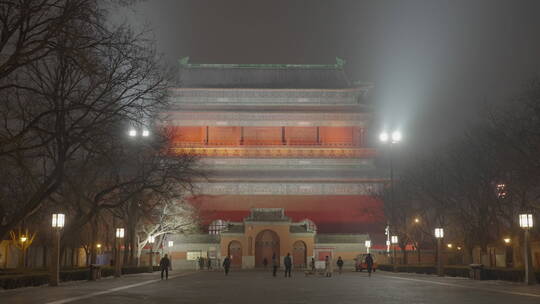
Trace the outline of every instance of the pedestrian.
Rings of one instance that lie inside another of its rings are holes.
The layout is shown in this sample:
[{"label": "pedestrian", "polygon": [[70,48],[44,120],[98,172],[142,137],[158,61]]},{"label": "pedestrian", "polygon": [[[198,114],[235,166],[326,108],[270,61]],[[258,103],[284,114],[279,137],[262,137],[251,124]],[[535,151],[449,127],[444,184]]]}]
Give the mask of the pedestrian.
[{"label": "pedestrian", "polygon": [[365,259],[366,266],[367,268],[369,278],[370,277],[372,272],[373,268],[374,261],[373,258],[370,253],[368,253]]},{"label": "pedestrian", "polygon": [[285,273],[285,277],[291,277],[292,261],[291,256],[290,258],[290,253],[287,253],[287,255],[284,259]]},{"label": "pedestrian", "polygon": [[268,263],[268,262],[267,258],[265,257],[263,260],[263,265],[266,270]]},{"label": "pedestrian", "polygon": [[342,268],[344,263],[341,257],[342,256],[339,256],[337,262],[338,270],[340,275],[342,272]]},{"label": "pedestrian", "polygon": [[326,256],[325,259],[325,275],[326,277],[330,277],[332,276],[333,268],[333,264],[330,257],[328,256]]},{"label": "pedestrian", "polygon": [[276,275],[278,267],[278,263],[277,258],[275,253],[273,253],[272,259],[273,275],[275,278],[276,276]]},{"label": "pedestrian", "polygon": [[316,270],[315,267],[315,260],[313,256],[311,259],[310,265],[311,269],[311,270],[314,274]]},{"label": "pedestrian", "polygon": [[199,257],[198,260],[199,269],[202,270],[204,269],[204,259],[201,257]]},{"label": "pedestrian", "polygon": [[229,255],[227,255],[223,261],[223,266],[225,271],[225,275],[228,275],[231,263],[231,260]]},{"label": "pedestrian", "polygon": [[208,258],[207,261],[207,269],[210,270],[212,269],[212,262],[210,258]]},{"label": "pedestrian", "polygon": [[168,280],[168,276],[169,270],[170,268],[172,270],[170,261],[167,254],[165,254],[163,258],[160,260],[159,264],[161,272],[161,280],[163,280],[164,274],[165,271],[165,276],[166,280]]}]

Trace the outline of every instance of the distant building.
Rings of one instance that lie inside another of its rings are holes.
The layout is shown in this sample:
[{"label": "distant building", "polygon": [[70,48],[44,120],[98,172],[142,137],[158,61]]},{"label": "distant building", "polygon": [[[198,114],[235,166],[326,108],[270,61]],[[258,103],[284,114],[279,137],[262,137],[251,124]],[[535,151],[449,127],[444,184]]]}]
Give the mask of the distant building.
[{"label": "distant building", "polygon": [[[201,156],[201,164],[208,172],[208,180],[197,181],[198,194],[189,200],[200,211],[208,236],[188,236],[197,243],[182,242],[179,235],[172,259],[189,260],[197,256],[184,244],[207,244],[193,246],[208,256],[219,258],[232,253],[234,264],[248,268],[262,266],[262,261],[273,251],[281,258],[289,252],[303,263],[310,257],[320,258],[326,255],[341,255],[351,263],[356,254],[365,253],[364,240],[370,238],[375,246],[384,247],[384,218],[382,202],[373,194],[385,183],[384,176],[373,164],[377,151],[369,145],[368,130],[372,116],[372,109],[366,99],[372,85],[351,83],[344,72],[344,61],[338,58],[335,65],[310,65],[192,64],[185,58],[180,61],[179,86],[171,90],[173,106],[167,114],[165,123],[173,134],[171,152],[176,153],[191,153]],[[268,220],[257,217],[271,215],[278,216]]]}]

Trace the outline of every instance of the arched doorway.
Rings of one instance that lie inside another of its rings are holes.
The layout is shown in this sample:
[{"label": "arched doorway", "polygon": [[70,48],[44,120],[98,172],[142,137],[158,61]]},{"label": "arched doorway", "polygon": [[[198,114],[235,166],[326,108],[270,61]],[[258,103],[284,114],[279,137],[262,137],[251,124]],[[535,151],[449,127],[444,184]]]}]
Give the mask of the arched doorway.
[{"label": "arched doorway", "polygon": [[231,259],[231,266],[234,267],[241,267],[242,263],[242,247],[240,242],[236,241],[232,241],[229,243],[228,250],[228,254],[230,255]]},{"label": "arched doorway", "polygon": [[264,230],[259,233],[256,237],[255,244],[255,267],[262,267],[264,266],[263,262],[266,257],[269,266],[272,262],[272,257],[275,252],[276,258],[279,265],[280,257],[280,244],[279,237],[274,231],[268,230]]},{"label": "arched doorway", "polygon": [[306,244],[302,241],[296,241],[293,245],[293,254],[292,252],[294,267],[297,268],[305,268],[306,266],[307,252]]}]

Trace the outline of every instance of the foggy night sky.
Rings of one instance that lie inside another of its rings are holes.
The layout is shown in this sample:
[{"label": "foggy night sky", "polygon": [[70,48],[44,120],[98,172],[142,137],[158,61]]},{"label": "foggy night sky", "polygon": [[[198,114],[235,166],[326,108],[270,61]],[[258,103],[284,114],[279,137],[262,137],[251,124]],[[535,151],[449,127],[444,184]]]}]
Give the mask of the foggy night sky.
[{"label": "foggy night sky", "polygon": [[335,63],[336,55],[346,60],[346,70],[350,79],[375,83],[372,100],[376,106],[377,120],[384,125],[394,125],[402,129],[409,142],[418,145],[440,142],[462,131],[466,121],[472,119],[486,104],[500,102],[519,93],[525,82],[540,72],[540,1],[457,0],[441,1],[436,0],[356,1],[229,0],[209,1],[150,0],[140,3],[128,21],[141,24],[146,23],[153,29],[159,51],[164,53],[171,65],[176,65],[179,58],[187,56],[197,63]]}]

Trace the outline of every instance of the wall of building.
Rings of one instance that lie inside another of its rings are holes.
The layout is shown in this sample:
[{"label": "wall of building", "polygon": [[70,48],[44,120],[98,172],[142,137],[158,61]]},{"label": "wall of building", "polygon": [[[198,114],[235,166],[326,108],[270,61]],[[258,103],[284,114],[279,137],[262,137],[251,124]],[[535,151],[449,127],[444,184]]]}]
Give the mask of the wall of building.
[{"label": "wall of building", "polygon": [[313,221],[317,226],[318,231],[325,233],[341,232],[356,233],[374,233],[384,231],[384,218],[382,202],[374,197],[365,195],[261,195],[205,195],[192,198],[190,202],[199,209],[203,220],[203,225],[207,225],[211,222],[218,219],[237,222],[248,216],[251,208],[284,208],[286,216],[290,217],[293,221],[301,221],[307,218]]}]

